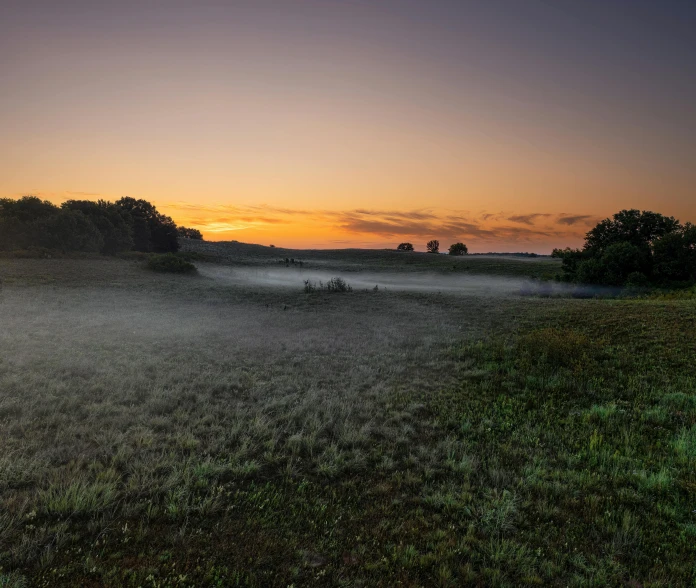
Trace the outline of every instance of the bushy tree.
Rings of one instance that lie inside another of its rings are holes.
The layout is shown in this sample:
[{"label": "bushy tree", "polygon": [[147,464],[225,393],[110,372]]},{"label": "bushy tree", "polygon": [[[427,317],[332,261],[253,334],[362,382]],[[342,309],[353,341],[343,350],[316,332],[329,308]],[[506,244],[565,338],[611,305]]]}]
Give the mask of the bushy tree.
[{"label": "bushy tree", "polygon": [[696,281],[696,227],[688,222],[680,231],[668,234],[656,240],[653,246],[653,272],[657,280],[664,282],[677,282]]},{"label": "bushy tree", "polygon": [[173,219],[159,213],[153,205],[146,201],[124,198],[115,203],[102,201],[69,200],[59,207],[33,196],[27,196],[17,200],[0,198],[0,249],[9,250],[24,249],[37,246],[64,251],[98,251],[104,254],[113,254],[135,248],[140,251],[170,252],[178,250],[178,231]]},{"label": "bushy tree", "polygon": [[583,249],[554,249],[552,256],[563,260],[564,280],[617,286],[630,285],[640,286],[651,283],[667,285],[679,282],[696,282],[696,228],[689,223],[683,226],[675,219],[651,211],[622,210],[611,218],[603,220],[588,232]]},{"label": "bushy tree", "polygon": [[62,209],[79,211],[89,218],[99,231],[102,237],[103,243],[101,249],[101,254],[111,255],[132,249],[134,244],[132,236],[132,218],[115,204],[102,200],[96,202],[84,200],[70,200],[62,204]]},{"label": "bushy tree", "polygon": [[91,220],[80,211],[58,209],[55,214],[41,218],[36,223],[36,233],[38,237],[38,245],[51,249],[55,249],[65,252],[73,251],[92,252],[99,252],[103,245],[103,239],[100,232]]},{"label": "bushy tree", "polygon": [[629,242],[624,241],[610,244],[601,255],[590,258],[580,263],[578,270],[578,277],[581,282],[616,286],[620,286],[625,284],[629,275],[634,274],[640,274],[646,277],[650,270],[650,261],[649,254],[644,249]]},{"label": "bushy tree", "polygon": [[679,221],[672,217],[666,217],[660,214],[649,211],[639,211],[635,209],[621,211],[613,215],[612,219],[606,219],[597,224],[594,228],[587,233],[583,249],[601,253],[608,247],[616,243],[627,242],[640,248],[649,249],[655,240],[667,234],[677,231],[680,227]]},{"label": "bushy tree", "polygon": [[[179,236],[183,238],[199,240],[203,240],[202,234],[199,230],[192,228],[182,227],[178,227],[178,232]],[[275,247],[272,244],[271,247]]]},{"label": "bushy tree", "polygon": [[439,240],[430,240],[426,245],[426,249],[428,253],[439,253]]},{"label": "bushy tree", "polygon": [[5,219],[13,219],[22,223],[28,223],[54,215],[58,209],[55,205],[48,201],[43,201],[35,196],[25,196],[19,199],[15,200],[7,198],[0,199],[0,216]]},{"label": "bushy tree", "polygon": [[407,242],[403,242],[405,243],[400,243],[397,247],[398,252],[399,251],[414,251],[414,247],[411,243]]},{"label": "bushy tree", "polygon": [[457,255],[459,256],[468,254],[468,249],[466,245],[460,242],[453,244],[449,247],[449,255]]},{"label": "bushy tree", "polygon": [[171,218],[158,212],[155,206],[145,200],[128,197],[123,197],[115,203],[117,207],[130,215],[133,231],[134,248],[139,251],[161,253],[179,251],[177,226]]}]

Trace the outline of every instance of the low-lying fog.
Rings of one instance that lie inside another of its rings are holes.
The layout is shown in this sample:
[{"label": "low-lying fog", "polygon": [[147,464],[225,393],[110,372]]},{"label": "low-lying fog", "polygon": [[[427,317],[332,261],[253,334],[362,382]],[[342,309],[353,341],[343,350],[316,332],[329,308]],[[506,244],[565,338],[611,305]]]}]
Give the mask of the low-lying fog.
[{"label": "low-lying fog", "polygon": [[524,278],[469,274],[445,275],[435,273],[337,272],[311,270],[295,267],[273,268],[234,268],[201,264],[197,269],[202,276],[234,285],[245,285],[302,289],[306,281],[318,287],[333,278],[340,277],[355,290],[372,289],[376,288],[397,291],[426,292],[436,292],[476,296],[543,295],[586,297],[607,296],[616,293],[615,289],[602,287],[541,281]]}]

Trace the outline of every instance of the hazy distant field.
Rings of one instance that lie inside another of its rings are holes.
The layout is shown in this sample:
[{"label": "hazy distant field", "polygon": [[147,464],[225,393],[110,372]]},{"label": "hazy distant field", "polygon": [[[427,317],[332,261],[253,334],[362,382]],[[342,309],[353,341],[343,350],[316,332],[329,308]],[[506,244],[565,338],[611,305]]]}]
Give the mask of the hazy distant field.
[{"label": "hazy distant field", "polygon": [[[692,585],[696,555],[696,303],[692,300],[609,300],[519,296],[528,278],[552,277],[559,270],[556,260],[448,256],[370,251],[313,252],[187,242],[198,253],[196,276],[150,274],[140,262],[112,259],[0,260],[0,586],[249,586],[430,586],[434,585],[669,586]],[[303,292],[303,279],[321,280],[340,275],[355,289],[349,293]]]}]

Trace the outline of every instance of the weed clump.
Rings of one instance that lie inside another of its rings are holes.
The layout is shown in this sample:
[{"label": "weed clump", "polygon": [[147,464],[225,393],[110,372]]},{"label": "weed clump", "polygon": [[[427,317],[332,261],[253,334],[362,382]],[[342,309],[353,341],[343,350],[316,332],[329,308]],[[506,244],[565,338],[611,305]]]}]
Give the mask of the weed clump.
[{"label": "weed clump", "polygon": [[517,345],[518,356],[523,363],[531,365],[546,364],[553,368],[565,367],[570,368],[580,367],[587,362],[589,357],[593,356],[597,350],[597,345],[585,334],[571,330],[561,330],[553,328],[545,328],[528,334],[521,337]]},{"label": "weed clump", "polygon": [[309,280],[304,280],[304,293],[313,293],[323,291],[334,293],[339,293],[352,292],[353,288],[349,285],[341,277],[336,277],[330,279],[325,285],[321,280],[318,284]]},{"label": "weed clump", "polygon": [[187,273],[195,271],[196,269],[194,265],[188,261],[171,253],[167,253],[165,254],[159,254],[151,255],[147,261],[147,266],[151,271],[174,273]]}]

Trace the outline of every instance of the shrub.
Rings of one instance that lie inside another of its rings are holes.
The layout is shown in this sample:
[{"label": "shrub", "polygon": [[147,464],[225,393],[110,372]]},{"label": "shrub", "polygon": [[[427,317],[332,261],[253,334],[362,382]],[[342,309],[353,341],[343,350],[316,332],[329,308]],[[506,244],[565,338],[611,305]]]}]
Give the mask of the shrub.
[{"label": "shrub", "polygon": [[407,242],[406,242],[399,244],[397,247],[397,251],[414,251],[414,248],[412,244]]},{"label": "shrub", "polygon": [[327,283],[326,288],[328,292],[352,292],[352,287],[347,284],[343,279],[339,277],[331,278]]},{"label": "shrub", "polygon": [[336,277],[331,279],[325,284],[320,281],[318,287],[316,283],[309,280],[304,280],[304,293],[312,293],[320,291],[325,291],[333,293],[348,292],[352,292],[352,287],[346,283],[341,277]]},{"label": "shrub", "polygon": [[154,271],[160,272],[181,273],[188,273],[196,270],[195,266],[186,260],[171,253],[164,254],[158,254],[152,255],[148,258],[147,265],[148,268]]}]

